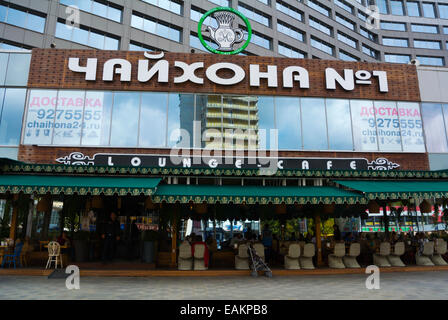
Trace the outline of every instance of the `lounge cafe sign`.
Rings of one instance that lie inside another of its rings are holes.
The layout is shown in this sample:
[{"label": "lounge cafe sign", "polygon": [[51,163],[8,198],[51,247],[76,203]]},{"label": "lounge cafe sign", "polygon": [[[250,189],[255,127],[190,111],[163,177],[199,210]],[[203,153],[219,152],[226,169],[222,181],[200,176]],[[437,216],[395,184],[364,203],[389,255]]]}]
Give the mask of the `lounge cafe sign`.
[{"label": "lounge cafe sign", "polygon": [[[206,80],[215,85],[228,86],[235,86],[248,81],[250,88],[260,87],[262,82],[266,82],[268,88],[292,88],[309,89],[318,84],[313,82],[313,78],[310,79],[310,71],[300,64],[301,59],[294,59],[298,63],[291,65],[285,65],[249,63],[248,67],[235,59],[207,64],[205,59],[194,61],[187,61],[165,59],[165,52],[157,53],[144,52],[143,56],[138,59],[135,64],[125,58],[113,58],[105,60],[101,67],[97,57],[90,57],[81,65],[79,57],[72,56],[68,58],[68,69],[75,73],[81,73],[85,81],[90,82],[101,80],[106,83],[117,79],[121,82],[128,83],[136,80],[142,84],[154,81],[159,84],[173,83],[179,85],[190,83],[203,86]],[[374,69],[370,70],[348,68],[338,71],[332,67],[326,67],[323,71],[326,90],[335,90],[338,86],[346,91],[353,91],[358,86],[376,85],[380,93],[389,93],[388,76],[387,71]],[[176,71],[176,75],[172,76],[173,66]],[[226,78],[221,74],[226,73]],[[205,55],[196,55],[200,57]],[[133,72],[136,68],[137,72]]]},{"label": "lounge cafe sign", "polygon": [[67,165],[88,165],[114,167],[142,167],[165,168],[184,168],[237,169],[282,170],[391,170],[396,169],[401,166],[385,158],[378,158],[372,161],[362,158],[301,158],[267,157],[260,156],[250,157],[242,156],[238,157],[214,156],[186,156],[179,154],[164,155],[146,154],[123,154],[101,153],[95,154],[91,157],[87,156],[80,152],[74,152],[70,154],[56,159],[57,162]]}]

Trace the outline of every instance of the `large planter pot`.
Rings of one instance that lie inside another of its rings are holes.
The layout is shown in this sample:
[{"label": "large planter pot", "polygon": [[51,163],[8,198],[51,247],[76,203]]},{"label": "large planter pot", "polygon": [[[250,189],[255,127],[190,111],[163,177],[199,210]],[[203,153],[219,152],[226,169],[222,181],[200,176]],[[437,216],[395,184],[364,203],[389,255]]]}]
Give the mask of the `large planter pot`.
[{"label": "large planter pot", "polygon": [[156,241],[144,241],[142,247],[142,253],[141,258],[142,256],[142,262],[150,263],[154,263],[156,259]]},{"label": "large planter pot", "polygon": [[87,261],[89,256],[89,252],[88,241],[86,240],[73,240],[73,244],[75,252],[75,256],[76,262],[83,262]]}]

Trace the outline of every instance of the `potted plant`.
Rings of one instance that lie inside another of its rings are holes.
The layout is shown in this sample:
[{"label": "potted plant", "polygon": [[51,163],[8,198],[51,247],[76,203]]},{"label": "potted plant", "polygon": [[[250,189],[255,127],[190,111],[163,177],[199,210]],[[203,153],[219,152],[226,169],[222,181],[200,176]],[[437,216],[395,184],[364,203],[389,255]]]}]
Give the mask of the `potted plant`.
[{"label": "potted plant", "polygon": [[157,243],[159,235],[157,231],[151,230],[147,230],[142,233],[142,262],[151,263],[155,262],[156,253],[157,249]]},{"label": "potted plant", "polygon": [[90,234],[89,232],[85,231],[78,231],[74,233],[73,240],[73,245],[75,252],[75,258],[77,262],[84,262],[88,260],[89,252],[88,242]]}]

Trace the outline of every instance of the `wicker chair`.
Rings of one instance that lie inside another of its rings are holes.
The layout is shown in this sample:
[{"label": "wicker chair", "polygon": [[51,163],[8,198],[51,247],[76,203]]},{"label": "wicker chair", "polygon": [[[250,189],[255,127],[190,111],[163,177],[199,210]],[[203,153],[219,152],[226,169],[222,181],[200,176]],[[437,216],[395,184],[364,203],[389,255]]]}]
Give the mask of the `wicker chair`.
[{"label": "wicker chair", "polygon": [[63,268],[63,264],[62,259],[60,244],[57,242],[53,241],[48,243],[48,256],[49,254],[48,260],[46,265],[46,269],[50,268],[53,261],[55,264],[55,268],[59,267],[58,266],[58,260],[62,269]]},{"label": "wicker chair", "polygon": [[284,256],[284,261],[285,269],[291,270],[295,270],[300,269],[299,258],[301,253],[301,249],[299,244],[294,243],[294,244],[289,245],[288,252],[288,254]]},{"label": "wicker chair", "polygon": [[312,243],[308,243],[303,245],[303,253],[299,258],[300,265],[302,269],[315,269],[314,265],[312,260],[315,254],[315,245]]},{"label": "wicker chair", "polygon": [[394,251],[388,256],[388,260],[391,265],[391,266],[398,267],[404,267],[405,265],[401,259],[400,257],[405,254],[405,246],[404,242],[396,242],[394,246]]},{"label": "wicker chair", "polygon": [[334,248],[334,252],[333,254],[329,254],[328,259],[329,267],[332,268],[341,269],[345,268],[345,266],[341,258],[345,256],[345,243],[336,243]]},{"label": "wicker chair", "polygon": [[248,246],[245,244],[240,244],[238,248],[238,253],[235,257],[235,269],[240,270],[249,270],[249,256],[247,250],[248,250]]},{"label": "wicker chair", "polygon": [[350,245],[348,254],[343,257],[343,261],[344,265],[348,268],[360,268],[360,266],[358,262],[357,263],[357,258],[360,254],[361,248],[360,243],[351,243]]},{"label": "wicker chair", "polygon": [[179,247],[178,266],[178,270],[192,270],[193,266],[193,261],[191,245],[186,241],[184,241]]},{"label": "wicker chair", "polygon": [[448,264],[443,258],[442,256],[446,254],[447,250],[447,244],[445,240],[441,239],[436,239],[435,244],[435,248],[434,250],[435,252],[431,258],[432,262],[437,266],[446,265]]},{"label": "wicker chair", "polygon": [[373,256],[373,264],[379,267],[391,267],[391,265],[388,258],[390,254],[391,248],[391,246],[389,242],[382,242],[380,245],[380,249],[379,253],[375,253]]},{"label": "wicker chair", "polygon": [[431,259],[434,253],[434,243],[433,241],[429,241],[424,243],[423,251],[421,255],[416,255],[416,264],[420,266],[434,266],[434,264]]}]

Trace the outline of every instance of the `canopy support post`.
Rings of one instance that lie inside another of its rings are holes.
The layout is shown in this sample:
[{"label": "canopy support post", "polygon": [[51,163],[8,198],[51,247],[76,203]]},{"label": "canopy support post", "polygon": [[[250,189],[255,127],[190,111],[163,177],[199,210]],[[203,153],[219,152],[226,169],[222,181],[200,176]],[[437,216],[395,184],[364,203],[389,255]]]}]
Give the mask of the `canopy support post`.
[{"label": "canopy support post", "polygon": [[18,209],[18,204],[19,194],[14,194],[13,197],[13,209],[11,222],[10,233],[9,238],[14,240],[15,241],[16,239],[17,233],[17,229]]},{"label": "canopy support post", "polygon": [[320,214],[321,213],[317,212],[315,214],[315,233],[317,252],[317,266],[319,267],[323,266],[322,253],[321,231],[321,219]]},{"label": "canopy support post", "polygon": [[171,222],[171,241],[172,239],[171,246],[171,253],[170,268],[176,268],[177,262],[177,221],[179,209],[179,205],[175,204],[173,210],[174,208],[173,218]]}]

